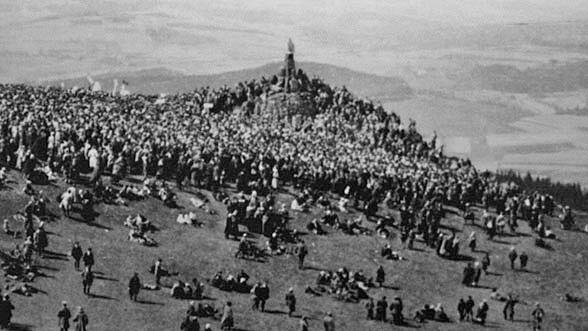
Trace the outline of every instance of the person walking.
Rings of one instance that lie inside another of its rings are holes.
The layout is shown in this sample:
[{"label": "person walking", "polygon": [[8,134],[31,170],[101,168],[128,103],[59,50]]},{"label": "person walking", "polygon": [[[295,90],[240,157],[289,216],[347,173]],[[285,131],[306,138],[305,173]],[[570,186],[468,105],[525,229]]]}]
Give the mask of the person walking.
[{"label": "person walking", "polygon": [[309,329],[308,318],[306,316],[302,316],[299,322],[300,330],[301,331],[309,331]]},{"label": "person walking", "polygon": [[137,301],[137,297],[140,291],[141,287],[141,283],[137,273],[134,273],[134,274],[129,281],[128,288],[130,299],[134,301]]},{"label": "person walking", "polygon": [[76,271],[79,271],[80,267],[80,261],[83,255],[83,252],[81,247],[80,246],[79,242],[75,242],[72,247],[70,254],[71,256],[74,260],[74,267]]},{"label": "person walking", "polygon": [[63,301],[61,310],[57,313],[59,330],[62,331],[68,331],[70,326],[70,323],[71,313],[67,306],[67,302]]},{"label": "person walking", "polygon": [[87,331],[87,325],[89,324],[89,320],[87,315],[84,311],[82,307],[78,307],[78,312],[76,316],[75,316],[73,320],[76,324],[75,325],[75,331]]}]

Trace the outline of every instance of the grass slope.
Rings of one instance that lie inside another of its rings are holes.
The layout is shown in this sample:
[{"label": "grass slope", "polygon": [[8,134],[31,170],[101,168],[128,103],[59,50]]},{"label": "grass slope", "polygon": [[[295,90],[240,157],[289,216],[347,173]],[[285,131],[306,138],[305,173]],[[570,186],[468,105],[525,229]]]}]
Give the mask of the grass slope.
[{"label": "grass slope", "polygon": [[[391,243],[408,261],[384,261],[376,251],[384,244],[384,239],[365,236],[348,236],[330,228],[327,237],[305,236],[310,252],[305,270],[297,271],[295,256],[271,257],[266,263],[250,262],[232,258],[238,243],[223,239],[225,209],[219,202],[210,203],[219,215],[213,216],[196,211],[204,226],[199,229],[175,223],[177,214],[194,210],[189,201],[190,193],[179,193],[179,209],[170,209],[153,199],[130,203],[129,207],[100,205],[95,208],[100,215],[93,225],[59,216],[48,224],[50,251],[67,255],[73,241],[80,241],[83,248],[92,247],[96,258],[95,270],[101,272],[93,287],[94,298],[83,295],[80,275],[74,271],[73,262],[64,257],[38,260],[47,277],[37,278],[33,285],[45,292],[29,297],[11,295],[16,308],[13,321],[34,330],[53,330],[57,326],[56,314],[62,300],[67,300],[72,307],[83,305],[90,317],[90,330],[177,330],[189,302],[170,298],[168,289],[157,291],[142,291],[139,296],[142,303],[133,303],[127,298],[126,285],[132,273],[138,271],[143,282],[153,283],[153,279],[146,269],[160,256],[167,267],[179,271],[181,280],[210,278],[219,269],[235,273],[243,267],[254,280],[268,280],[272,296],[266,306],[275,313],[251,312],[249,295],[223,292],[207,286],[205,293],[213,304],[220,306],[227,298],[234,302],[236,325],[243,330],[298,330],[298,318],[287,318],[283,297],[289,287],[294,286],[298,302],[298,313],[310,316],[311,331],[322,329],[321,319],[326,311],[333,311],[338,330],[388,330],[392,325],[366,321],[363,303],[357,304],[339,302],[327,296],[313,297],[302,293],[305,287],[314,283],[319,268],[334,269],[345,266],[353,270],[361,269],[373,276],[379,263],[385,266],[389,288],[369,290],[372,296],[402,297],[405,303],[405,315],[410,315],[424,304],[442,303],[452,319],[457,319],[456,306],[459,298],[472,295],[477,304],[489,296],[491,287],[498,287],[502,294],[513,290],[529,303],[540,301],[547,313],[545,330],[575,330],[588,329],[585,317],[588,313],[588,303],[566,303],[559,300],[559,295],[568,292],[588,299],[588,273],[587,238],[585,233],[555,231],[560,239],[552,242],[554,250],[548,251],[534,247],[529,228],[522,225],[522,236],[501,238],[496,242],[488,242],[480,235],[479,248],[490,252],[494,275],[482,276],[480,288],[466,288],[460,285],[463,262],[443,260],[418,242],[414,251],[403,250],[397,238]],[[126,216],[138,212],[144,214],[161,229],[152,235],[161,245],[155,248],[145,247],[126,241],[127,229],[121,224]],[[507,330],[528,330],[531,306],[519,305],[516,309],[518,321],[514,323],[502,321],[502,303],[489,300],[490,308],[488,328]],[[22,181],[19,174],[11,173],[13,182],[0,193],[0,218],[4,219],[24,207],[28,197],[22,194]],[[509,269],[506,255],[511,244],[530,255],[529,272],[514,272]],[[466,330],[485,329],[468,323],[446,323],[429,322],[420,327],[424,330]],[[480,231],[477,227],[467,226],[458,218],[450,215],[442,224],[458,231],[463,242],[471,230]],[[67,187],[62,183],[38,188],[53,198]],[[302,229],[307,220],[318,212],[314,210],[309,214],[296,215],[292,222],[293,227]],[[0,233],[0,248],[6,250],[14,246],[15,240]],[[291,201],[291,196],[285,192],[278,197],[282,201]],[[206,319],[200,323],[212,322],[214,330],[218,330],[218,321]],[[52,202],[49,210],[60,215],[56,204]],[[175,278],[164,278],[164,284],[171,284]]]}]

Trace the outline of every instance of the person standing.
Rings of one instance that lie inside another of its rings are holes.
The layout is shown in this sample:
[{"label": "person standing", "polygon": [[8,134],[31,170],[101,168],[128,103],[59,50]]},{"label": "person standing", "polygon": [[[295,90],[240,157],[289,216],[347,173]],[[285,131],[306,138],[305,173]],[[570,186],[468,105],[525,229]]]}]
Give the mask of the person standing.
[{"label": "person standing", "polygon": [[376,302],[376,320],[379,321],[386,321],[386,311],[388,307],[388,304],[385,296],[382,296],[382,298]]},{"label": "person standing", "polygon": [[460,298],[457,308],[459,316],[459,320],[462,321],[465,319],[466,315],[466,303],[463,298]]},{"label": "person standing", "polygon": [[221,319],[221,330],[226,331],[232,330],[234,323],[233,315],[232,304],[229,300],[227,302],[223,309],[223,313]]},{"label": "person standing", "polygon": [[62,304],[62,309],[60,310],[59,311],[57,315],[58,319],[58,325],[60,329],[58,330],[63,331],[68,331],[70,326],[70,323],[71,313],[67,306],[67,302],[63,301]]},{"label": "person standing", "polygon": [[482,300],[484,301],[480,304],[476,313],[476,317],[473,321],[482,325],[485,325],[486,320],[489,309],[489,307],[486,300]]},{"label": "person standing", "polygon": [[76,322],[75,327],[75,331],[87,331],[87,325],[89,324],[89,320],[88,317],[84,311],[82,307],[78,307],[78,312],[76,316],[74,317],[73,321]]},{"label": "person standing", "polygon": [[508,257],[510,261],[511,270],[515,268],[515,262],[518,256],[518,255],[514,247],[511,247],[510,251],[509,252]]},{"label": "person standing", "polygon": [[292,317],[292,315],[296,309],[296,297],[295,297],[293,288],[290,288],[288,292],[285,296],[285,301],[288,308],[288,316],[291,317]]},{"label": "person standing", "polygon": [[89,271],[91,272],[93,266],[95,261],[94,258],[93,251],[92,253],[92,248],[88,248],[86,252],[83,255],[82,259],[84,263],[85,268]]},{"label": "person standing", "polygon": [[82,274],[83,293],[88,295],[90,294],[90,290],[93,283],[94,277],[93,272],[88,269],[90,268],[86,268],[86,269]]},{"label": "person standing", "polygon": [[475,304],[475,303],[472,297],[468,295],[468,299],[465,304],[465,318],[468,322],[469,321],[473,320],[473,311]]},{"label": "person standing", "polygon": [[259,296],[258,297],[260,305],[260,308],[261,312],[265,312],[265,306],[266,302],[269,298],[270,294],[270,291],[268,285],[264,282],[259,286],[258,291]]},{"label": "person standing", "polygon": [[523,270],[525,270],[526,267],[528,262],[528,255],[524,252],[522,252],[519,257],[520,264],[520,268]]},{"label": "person standing", "polygon": [[196,316],[188,315],[187,314],[180,327],[180,331],[200,331],[200,327],[199,322]]},{"label": "person standing", "polygon": [[299,245],[298,243],[298,268],[299,270],[303,270],[304,268],[304,260],[308,253],[307,247],[303,241],[300,241]]},{"label": "person standing", "polygon": [[334,319],[331,312],[328,312],[324,318],[323,319],[324,331],[335,331],[335,324]]},{"label": "person standing", "polygon": [[141,283],[137,273],[134,273],[134,274],[129,281],[128,288],[130,299],[134,301],[137,301],[137,297],[140,291],[141,287]]},{"label": "person standing", "polygon": [[482,267],[482,269],[487,276],[488,273],[488,267],[489,267],[491,263],[490,258],[490,256],[488,252],[487,251],[481,261]]},{"label": "person standing", "polygon": [[535,308],[532,313],[533,321],[533,331],[541,330],[543,318],[544,318],[545,314],[544,310],[541,308],[539,303],[535,303]]},{"label": "person standing", "polygon": [[514,313],[515,315],[514,308],[515,306],[519,301],[510,294],[509,294],[505,303],[505,305],[503,309],[503,315],[505,320],[510,320],[511,322],[514,321]]},{"label": "person standing", "polygon": [[80,261],[83,255],[83,252],[81,247],[80,246],[79,242],[75,242],[72,247],[70,255],[71,255],[74,260],[74,267],[76,271],[79,271],[80,267]]},{"label": "person standing", "polygon": [[260,292],[259,288],[261,287],[261,283],[257,282],[252,288],[250,292],[251,294],[252,306],[252,310],[258,310],[259,308],[260,296]]},{"label": "person standing", "polygon": [[5,329],[9,328],[11,319],[12,317],[12,310],[15,308],[10,301],[8,294],[6,294],[2,297],[2,301],[0,301],[0,328]]},{"label": "person standing", "polygon": [[385,282],[385,272],[382,266],[380,265],[376,272],[376,281],[379,285],[380,288],[383,287],[383,283]]},{"label": "person standing", "polygon": [[368,301],[365,306],[367,311],[367,319],[369,320],[373,320],[374,318],[374,307],[375,307],[374,303],[373,298],[370,297]]},{"label": "person standing", "polygon": [[155,278],[155,281],[156,285],[160,285],[160,280],[162,276],[162,259],[160,258],[158,258],[154,265],[154,269],[153,270]]}]

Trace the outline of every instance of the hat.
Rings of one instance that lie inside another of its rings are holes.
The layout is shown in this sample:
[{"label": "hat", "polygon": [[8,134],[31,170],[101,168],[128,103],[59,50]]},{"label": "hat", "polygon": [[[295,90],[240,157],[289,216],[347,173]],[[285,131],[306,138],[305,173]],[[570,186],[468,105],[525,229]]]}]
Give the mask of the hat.
[{"label": "hat", "polygon": [[65,306],[67,305],[67,302],[66,301],[62,301],[62,305]]},{"label": "hat", "polygon": [[293,292],[294,291],[293,287],[290,287],[289,290],[289,292]]}]

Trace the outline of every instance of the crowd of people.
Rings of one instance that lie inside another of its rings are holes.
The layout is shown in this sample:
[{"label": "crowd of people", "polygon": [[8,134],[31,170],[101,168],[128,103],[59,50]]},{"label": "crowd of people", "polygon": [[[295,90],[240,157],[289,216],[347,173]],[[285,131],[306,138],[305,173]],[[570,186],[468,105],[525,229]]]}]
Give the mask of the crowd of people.
[{"label": "crowd of people", "polygon": [[[279,77],[243,82],[232,88],[201,88],[192,92],[161,97],[137,94],[122,96],[96,91],[0,83],[0,165],[20,170],[31,183],[42,183],[57,176],[75,184],[86,181],[88,189],[78,191],[72,187],[58,198],[65,216],[70,217],[73,203],[79,203],[83,219],[92,218],[92,204],[100,202],[123,204],[128,200],[155,196],[172,208],[175,194],[168,182],[175,182],[178,191],[188,185],[222,194],[218,189],[226,184],[234,185],[240,194],[222,199],[227,204],[226,237],[242,238],[237,257],[251,251],[245,236],[240,237],[239,224],[268,237],[268,250],[272,253],[288,251],[287,244],[293,245],[302,270],[307,250],[295,231],[288,229],[289,213],[305,212],[312,205],[325,209],[324,217],[310,221],[306,229],[318,235],[327,234],[322,225],[330,225],[349,234],[368,233],[362,225],[362,219],[340,221],[335,211],[346,212],[353,208],[363,213],[366,219],[372,219],[382,206],[400,211],[399,221],[379,221],[375,232],[385,237],[390,234],[389,225],[399,228],[402,241],[411,249],[417,237],[436,250],[439,256],[455,259],[459,257],[460,238],[443,232],[440,223],[446,212],[445,206],[456,208],[466,221],[475,222],[473,205],[483,207],[482,224],[490,239],[503,233],[505,227],[516,233],[518,219],[526,220],[542,239],[550,237],[541,215],[552,215],[557,205],[550,196],[519,191],[518,186],[495,182],[490,173],[477,171],[469,160],[446,156],[434,135],[429,141],[418,133],[414,120],[405,125],[396,114],[369,100],[355,97],[344,87],[335,89],[318,78],[310,79],[299,70],[296,95],[281,94]],[[315,292],[329,291],[353,301],[367,298],[366,290],[373,282],[361,273],[343,269],[336,272],[321,272]],[[42,215],[46,198],[27,186],[32,198],[24,213],[25,260],[30,258],[32,246],[41,253],[49,244],[41,222],[36,230],[32,226],[33,215]],[[129,239],[147,245],[156,245],[155,241],[144,235],[152,226],[142,215],[129,217],[124,224],[130,228]],[[81,258],[84,263],[84,293],[91,293],[93,263],[75,244],[71,254],[79,271]],[[273,195],[285,186],[296,188],[297,196],[289,207],[278,206]],[[464,285],[478,284],[483,264],[471,263],[464,272]],[[212,280],[213,286],[233,289],[242,287],[241,277],[229,279],[218,273]],[[198,282],[194,291],[188,283],[178,283],[172,295],[179,298],[190,298],[201,293]],[[303,100],[305,111],[288,106],[285,112],[268,106],[273,103],[286,102],[289,98]],[[253,285],[254,308],[264,310],[265,292],[263,283]],[[484,321],[487,308],[482,306],[474,318],[467,302],[460,311],[460,319],[468,317]],[[418,317],[444,319],[442,307],[427,306]],[[143,176],[144,186],[115,185],[129,175]],[[375,320],[385,320],[387,303],[384,298],[375,305]],[[138,276],[129,285],[129,296],[135,301],[141,285]],[[571,228],[574,222],[571,210],[566,207],[562,221],[564,228]],[[393,320],[402,322],[402,300],[394,303]],[[223,313],[225,324],[232,324],[232,307],[227,304]],[[291,313],[295,308],[295,298],[289,293],[285,298]],[[332,206],[325,193],[337,194],[339,201]],[[400,258],[388,247],[382,256]],[[193,325],[194,318],[189,313],[183,324]],[[104,183],[103,175],[111,175],[111,184]],[[0,173],[0,186],[5,176],[4,167]],[[476,246],[474,237],[469,244],[473,252]],[[521,269],[527,260],[520,254]],[[494,208],[498,217],[487,213]],[[382,285],[382,275],[375,280]]]}]

